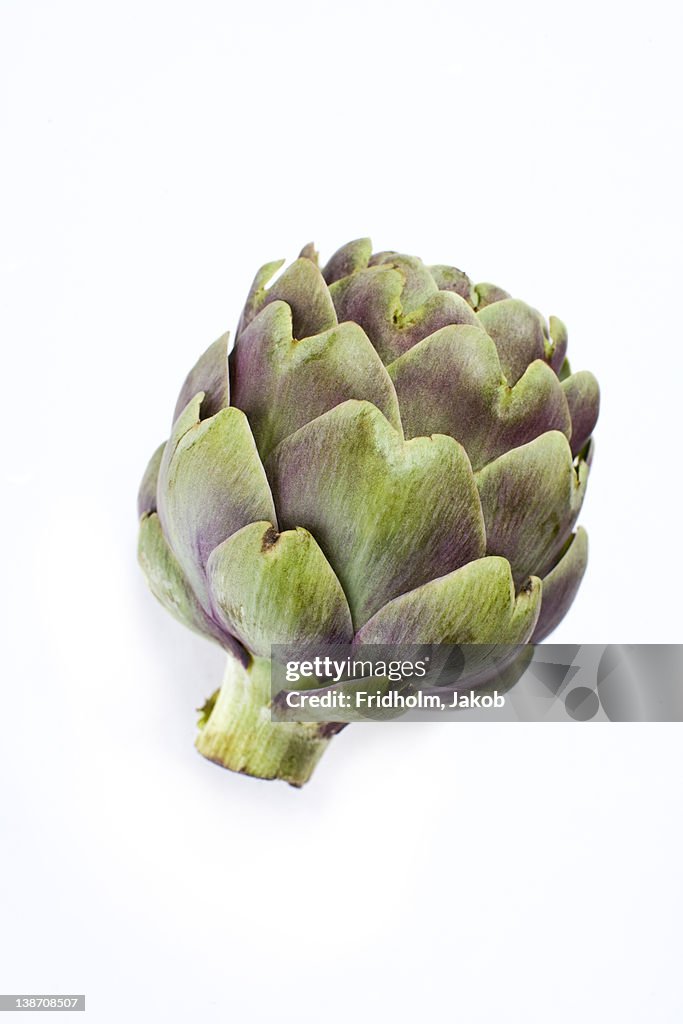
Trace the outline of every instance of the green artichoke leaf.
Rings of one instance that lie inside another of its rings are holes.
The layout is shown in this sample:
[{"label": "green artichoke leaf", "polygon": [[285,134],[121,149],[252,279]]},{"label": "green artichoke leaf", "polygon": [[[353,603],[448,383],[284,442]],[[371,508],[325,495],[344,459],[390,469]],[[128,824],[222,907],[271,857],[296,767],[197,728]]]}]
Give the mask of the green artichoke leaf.
[{"label": "green artichoke leaf", "polygon": [[491,556],[475,560],[392,600],[379,610],[357,633],[358,643],[397,644],[414,643],[416,638],[427,644],[490,644],[513,645],[526,643],[532,635],[541,607],[541,581],[534,577],[516,594],[510,565],[506,558]]},{"label": "green artichoke leaf", "polygon": [[372,254],[372,241],[368,238],[361,238],[352,241],[339,248],[332,256],[322,270],[324,280],[329,285],[349,275],[366,268]]},{"label": "green artichoke leaf", "polygon": [[302,528],[277,533],[270,522],[256,522],[242,528],[217,547],[210,556],[207,567],[213,606],[218,619],[256,655],[270,658],[272,644],[282,644],[292,648],[292,657],[321,644],[350,643],[353,633],[350,611],[340,583],[312,535]]},{"label": "green artichoke leaf", "polygon": [[302,525],[314,535],[343,586],[356,630],[388,601],[485,554],[484,523],[474,476],[465,451],[453,438],[439,435],[405,441],[373,404],[363,401],[350,400],[332,409],[281,442],[269,459],[269,473],[282,528]]},{"label": "green artichoke leaf", "polygon": [[158,494],[159,513],[165,535],[192,587],[205,609],[211,608],[206,577],[206,564],[211,553],[220,543],[247,524],[261,519],[277,523],[271,493],[246,416],[240,409],[230,406],[208,419],[200,420],[200,410],[203,397],[202,393],[194,397],[177,419],[163,456],[159,475]]},{"label": "green artichoke leaf", "polygon": [[511,389],[504,378],[495,344],[480,326],[458,325],[446,327],[420,342],[387,367],[397,393],[406,436],[411,437],[440,433],[451,435],[463,445],[476,471],[508,450],[522,445],[550,430],[559,430],[569,438],[572,427],[567,401],[557,376],[544,361],[535,360]]},{"label": "green artichoke leaf", "polygon": [[440,264],[428,266],[429,271],[439,290],[455,292],[465,299],[470,306],[475,307],[477,296],[473,284],[467,274],[455,267]]},{"label": "green artichoke leaf", "polygon": [[506,291],[498,286],[489,282],[481,282],[474,285],[475,303],[475,307],[478,311],[493,303],[498,302],[502,300],[511,298],[510,294]]},{"label": "green artichoke leaf", "polygon": [[284,259],[269,262],[260,267],[255,276],[250,288],[237,328],[236,338],[263,306],[266,298],[268,283],[277,272],[284,264]]},{"label": "green artichoke leaf", "polygon": [[403,279],[401,288],[400,299],[401,315],[405,317],[419,309],[433,296],[439,291],[437,284],[428,269],[419,258],[393,252],[381,252],[373,255],[369,262],[369,266],[386,266],[399,272]]},{"label": "green artichoke leaf", "polygon": [[340,324],[318,334],[298,341],[293,338],[291,309],[285,302],[277,301],[264,308],[241,334],[231,355],[233,374],[233,403],[247,414],[262,459],[285,437],[347,399],[365,399],[376,405],[397,431],[402,432],[397,395],[388,373],[361,327],[350,322]]},{"label": "green artichoke leaf", "polygon": [[209,617],[199,602],[164,536],[158,514],[143,515],[140,525],[138,544],[138,559],[153,594],[168,611],[179,621],[194,631],[210,637],[228,649],[238,650],[239,645],[223,633]]},{"label": "green artichoke leaf", "polygon": [[514,385],[524,373],[528,365],[535,360],[546,358],[546,348],[545,323],[540,313],[520,300],[509,298],[488,304],[477,313],[479,322],[494,341],[499,355],[502,369],[510,385]]},{"label": "green artichoke leaf", "polygon": [[[331,285],[329,289],[340,321],[353,320],[363,328],[385,364],[393,361],[424,338],[448,324],[469,323],[478,324],[476,314],[459,294],[449,291],[438,291],[430,275],[431,287],[422,276],[410,280],[406,264],[379,263]],[[422,305],[414,306],[418,298],[423,298]],[[409,309],[403,303],[404,290]]]},{"label": "green artichoke leaf", "polygon": [[319,266],[319,254],[317,251],[313,242],[309,242],[303,246],[299,254],[299,258],[306,258],[312,261],[315,266]]},{"label": "green artichoke leaf", "polygon": [[538,643],[545,639],[556,627],[565,615],[575,598],[586,569],[588,553],[588,541],[586,531],[580,526],[574,535],[572,534],[558,562],[542,580],[542,603],[540,615],[531,642]]},{"label": "green artichoke leaf", "polygon": [[193,397],[201,391],[206,395],[200,409],[202,419],[209,418],[230,404],[229,374],[228,365],[229,331],[217,339],[200,357],[187,376],[179,394],[173,417],[174,422]]},{"label": "green artichoke leaf", "polygon": [[550,342],[547,346],[547,357],[551,367],[558,374],[565,360],[568,344],[568,333],[565,324],[558,317],[551,315],[548,319]]},{"label": "green artichoke leaf", "polygon": [[[300,257],[289,266],[285,270],[269,289],[259,288],[255,294],[250,295],[240,323],[238,334],[246,328],[248,324],[267,304],[280,300],[285,302],[291,307],[294,333],[296,338],[305,338],[329,329],[337,324],[337,316],[329,290],[317,265],[308,257]],[[270,263],[267,267],[275,266]]]},{"label": "green artichoke leaf", "polygon": [[157,510],[157,484],[162,457],[166,446],[166,442],[162,442],[152,455],[145,470],[139,489],[137,501],[139,517]]},{"label": "green artichoke leaf", "polygon": [[565,378],[561,383],[567,402],[572,422],[571,444],[572,452],[575,456],[579,454],[589,439],[596,425],[599,413],[600,401],[599,385],[594,375],[588,371],[579,371]]},{"label": "green artichoke leaf", "polygon": [[476,477],[486,526],[487,553],[506,557],[511,565],[517,586],[531,575],[543,577],[552,566],[572,530],[581,507],[587,482],[588,468],[582,460],[575,469],[569,442],[562,432],[549,431],[527,444],[509,451],[479,471]]}]

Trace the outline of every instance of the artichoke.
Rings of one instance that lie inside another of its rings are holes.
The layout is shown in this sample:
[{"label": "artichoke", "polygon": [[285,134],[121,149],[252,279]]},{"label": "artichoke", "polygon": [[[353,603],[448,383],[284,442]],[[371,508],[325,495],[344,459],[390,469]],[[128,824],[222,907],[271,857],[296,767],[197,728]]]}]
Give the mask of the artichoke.
[{"label": "artichoke", "polygon": [[301,645],[364,643],[522,644],[540,641],[554,629],[572,602],[586,568],[587,540],[584,529],[574,529],[584,496],[599,402],[598,384],[590,372],[569,372],[566,327],[490,283],[474,284],[461,270],[393,252],[373,253],[368,238],[339,248],[322,270],[311,245],[270,285],[282,261],[267,264],[257,271],[230,349],[227,333],[213,343],[193,367],[180,390],[169,439],[152,455],[139,491],[139,560],[155,597],[182,623],[222,645],[229,657],[223,685],[203,708],[197,745],[202,754],[226,767],[263,778],[282,778],[298,786],[307,780],[337,725],[272,721],[270,710],[270,644]]}]

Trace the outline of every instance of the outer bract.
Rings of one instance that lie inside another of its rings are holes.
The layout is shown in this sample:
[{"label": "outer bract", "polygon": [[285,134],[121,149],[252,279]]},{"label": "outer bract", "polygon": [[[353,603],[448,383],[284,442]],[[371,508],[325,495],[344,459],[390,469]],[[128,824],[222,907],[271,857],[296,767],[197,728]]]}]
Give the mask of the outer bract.
[{"label": "outer bract", "polygon": [[279,643],[297,650],[333,643],[523,643],[540,641],[555,628],[573,601],[586,567],[587,541],[583,529],[574,530],[586,487],[592,432],[598,416],[599,387],[590,372],[570,373],[565,326],[491,284],[473,284],[462,271],[393,252],[373,253],[369,239],[343,245],[321,271],[312,245],[270,285],[282,263],[267,263],[257,274],[242,313],[232,352],[225,334],[203,353],[181,388],[169,439],[153,455],[141,484],[139,558],[155,596],[183,623],[222,645],[229,656],[223,688],[206,703],[197,744],[202,754],[231,769],[300,785],[308,779],[335,727],[272,722],[270,718],[270,644]]}]

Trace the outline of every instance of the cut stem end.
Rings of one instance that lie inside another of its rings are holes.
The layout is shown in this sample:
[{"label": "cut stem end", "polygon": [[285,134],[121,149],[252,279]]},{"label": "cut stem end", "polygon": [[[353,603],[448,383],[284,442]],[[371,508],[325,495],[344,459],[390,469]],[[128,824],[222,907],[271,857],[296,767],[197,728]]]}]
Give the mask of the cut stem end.
[{"label": "cut stem end", "polygon": [[204,706],[196,747],[204,757],[230,770],[263,779],[281,779],[299,788],[310,778],[331,737],[330,726],[324,723],[275,722],[271,720],[271,672],[269,659],[255,658],[247,668],[229,655],[221,690]]}]

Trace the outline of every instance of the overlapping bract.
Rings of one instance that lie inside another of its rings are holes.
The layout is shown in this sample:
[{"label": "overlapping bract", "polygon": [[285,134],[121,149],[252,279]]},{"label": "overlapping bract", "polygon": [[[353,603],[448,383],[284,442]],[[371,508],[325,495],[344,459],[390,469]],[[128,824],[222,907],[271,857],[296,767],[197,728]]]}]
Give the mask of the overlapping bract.
[{"label": "overlapping bract", "polygon": [[270,285],[281,263],[269,263],[257,274],[240,321],[233,351],[225,334],[198,361],[182,387],[169,440],[153,455],[140,488],[140,560],[156,597],[182,622],[216,640],[247,663],[251,654],[268,658],[272,642],[297,650],[334,642],[516,643],[542,639],[559,623],[574,597],[586,567],[587,535],[575,526],[586,486],[591,434],[598,415],[598,385],[590,372],[571,373],[566,359],[567,331],[556,317],[546,321],[534,309],[491,284],[474,285],[462,271],[391,252],[373,253],[368,239],[346,244],[321,271],[311,246]]}]

